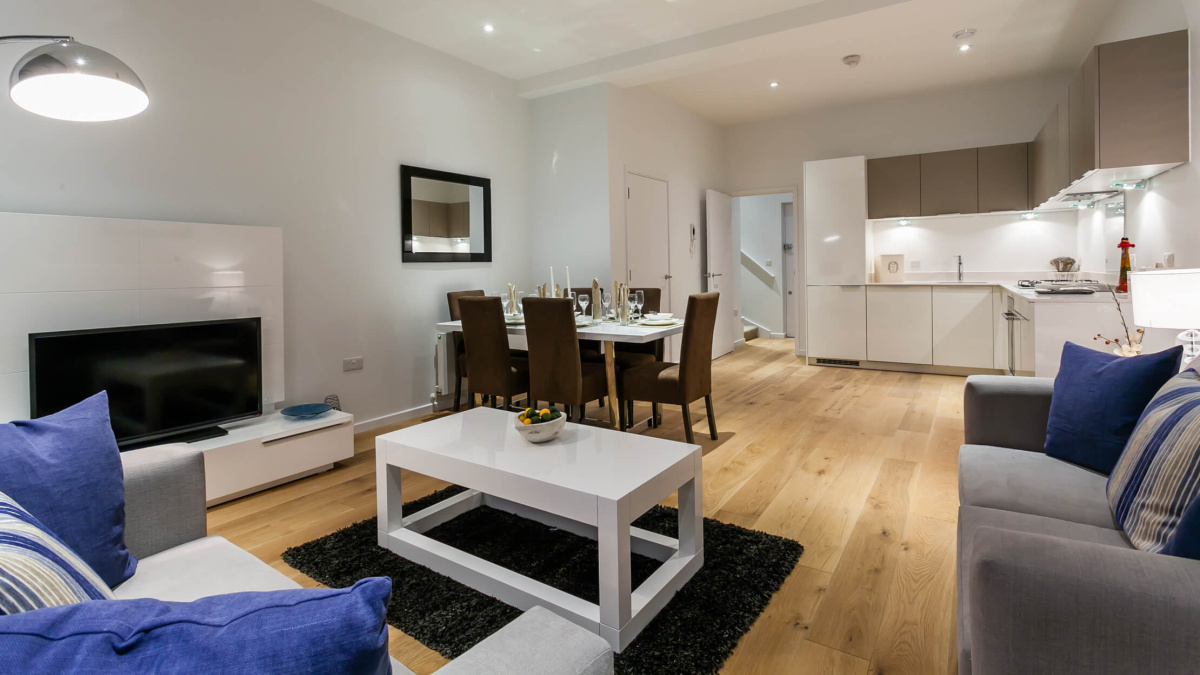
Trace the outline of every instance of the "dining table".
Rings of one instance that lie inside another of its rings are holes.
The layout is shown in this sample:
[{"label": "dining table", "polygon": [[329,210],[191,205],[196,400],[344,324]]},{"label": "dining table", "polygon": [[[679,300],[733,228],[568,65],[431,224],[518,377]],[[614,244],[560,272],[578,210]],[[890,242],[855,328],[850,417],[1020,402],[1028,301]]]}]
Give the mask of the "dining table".
[{"label": "dining table", "polygon": [[[601,342],[605,363],[609,404],[610,428],[619,429],[619,404],[615,360],[615,347],[616,343],[643,344],[654,342],[683,332],[684,322],[678,319],[673,325],[659,326],[644,325],[637,322],[622,326],[618,321],[607,320],[586,325],[576,324],[577,339]],[[441,333],[462,332],[461,321],[446,321],[436,324],[437,331]],[[506,328],[509,335],[525,337],[526,331],[525,323],[516,323],[506,318]]]}]

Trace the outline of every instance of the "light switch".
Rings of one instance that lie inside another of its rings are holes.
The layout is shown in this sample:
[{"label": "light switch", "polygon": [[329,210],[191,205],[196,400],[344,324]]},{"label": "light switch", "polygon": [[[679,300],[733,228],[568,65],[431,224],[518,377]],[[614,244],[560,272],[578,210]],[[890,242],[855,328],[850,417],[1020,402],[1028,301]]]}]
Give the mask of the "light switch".
[{"label": "light switch", "polygon": [[767,267],[771,267],[774,260],[770,259],[766,259],[765,262],[765,266]]}]

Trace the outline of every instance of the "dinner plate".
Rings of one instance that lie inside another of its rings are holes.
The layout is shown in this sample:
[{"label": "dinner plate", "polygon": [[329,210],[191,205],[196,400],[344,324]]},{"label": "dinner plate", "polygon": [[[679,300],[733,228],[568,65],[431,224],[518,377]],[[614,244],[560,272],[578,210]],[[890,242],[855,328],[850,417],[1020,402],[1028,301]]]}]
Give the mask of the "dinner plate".
[{"label": "dinner plate", "polygon": [[672,319],[651,319],[647,318],[639,321],[639,325],[648,326],[661,327],[677,325],[679,321]]}]

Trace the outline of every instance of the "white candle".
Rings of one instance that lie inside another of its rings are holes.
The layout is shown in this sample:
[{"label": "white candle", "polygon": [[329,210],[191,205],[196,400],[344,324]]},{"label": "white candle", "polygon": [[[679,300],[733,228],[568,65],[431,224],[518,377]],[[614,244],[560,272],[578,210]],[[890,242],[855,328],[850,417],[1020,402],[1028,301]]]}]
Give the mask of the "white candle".
[{"label": "white candle", "polygon": [[550,292],[550,296],[553,297],[554,288],[555,284],[554,282],[554,278],[553,265],[550,268],[550,286],[549,288]]},{"label": "white candle", "polygon": [[569,293],[571,289],[571,283],[570,279],[569,266],[566,266],[566,288],[564,292],[564,297],[569,297]]}]

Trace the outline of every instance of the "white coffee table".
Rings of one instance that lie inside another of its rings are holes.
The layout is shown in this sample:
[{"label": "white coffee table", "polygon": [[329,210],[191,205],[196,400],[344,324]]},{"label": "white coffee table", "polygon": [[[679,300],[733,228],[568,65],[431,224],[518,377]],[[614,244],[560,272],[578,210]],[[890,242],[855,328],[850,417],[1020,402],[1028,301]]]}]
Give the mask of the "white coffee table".
[{"label": "white coffee table", "polygon": [[[379,544],[408,559],[523,610],[540,605],[602,636],[620,653],[703,564],[702,458],[700,446],[568,423],[558,439],[541,445],[528,444],[513,427],[513,414],[489,408],[478,408],[376,437]],[[597,540],[599,551],[599,606],[429,538],[423,533],[482,504]],[[402,512],[401,468],[467,487],[465,492],[407,517]],[[630,526],[631,522],[677,489],[679,510],[679,540]],[[631,588],[630,552],[661,560],[664,564],[636,589]]]}]

